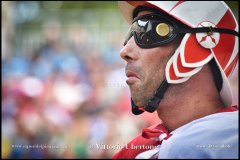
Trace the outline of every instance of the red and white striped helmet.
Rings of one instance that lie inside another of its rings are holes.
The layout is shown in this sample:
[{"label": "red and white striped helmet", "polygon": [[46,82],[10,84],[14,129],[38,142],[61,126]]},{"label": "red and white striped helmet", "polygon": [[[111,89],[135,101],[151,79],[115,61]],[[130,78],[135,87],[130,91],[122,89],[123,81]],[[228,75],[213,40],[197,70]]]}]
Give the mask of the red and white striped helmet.
[{"label": "red and white striped helmet", "polygon": [[[214,58],[221,72],[223,82],[220,94],[222,100],[225,106],[230,106],[232,103],[232,94],[230,85],[227,77],[229,77],[231,72],[233,71],[238,61],[238,37],[230,34],[214,32],[213,34],[201,33],[192,34],[190,33],[185,34],[181,43],[178,48],[168,62],[165,69],[166,78],[168,83],[181,83],[187,81],[192,76],[201,70],[202,67]],[[133,19],[132,14],[133,10],[138,6],[146,6],[156,8],[164,12],[192,28],[204,27],[223,28],[234,30],[238,32],[238,24],[233,14],[228,6],[222,1],[119,1],[119,8],[122,14],[128,23],[131,24]]]}]

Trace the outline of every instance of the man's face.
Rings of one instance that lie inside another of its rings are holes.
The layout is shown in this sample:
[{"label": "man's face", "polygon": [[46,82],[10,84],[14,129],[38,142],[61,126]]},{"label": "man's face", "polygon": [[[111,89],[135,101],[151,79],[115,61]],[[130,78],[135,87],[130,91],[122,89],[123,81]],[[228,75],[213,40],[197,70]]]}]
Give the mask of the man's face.
[{"label": "man's face", "polygon": [[[132,98],[134,102],[137,106],[142,106],[146,105],[148,101],[153,95],[156,90],[165,78],[165,67],[167,62],[175,51],[177,45],[173,42],[163,46],[154,48],[147,49],[143,49],[136,45],[133,35],[126,45],[122,48],[120,52],[121,58],[123,58],[127,63],[125,70],[126,74],[128,78],[126,81],[130,88]],[[138,16],[148,14],[151,12],[147,11],[143,11],[138,14]]]}]

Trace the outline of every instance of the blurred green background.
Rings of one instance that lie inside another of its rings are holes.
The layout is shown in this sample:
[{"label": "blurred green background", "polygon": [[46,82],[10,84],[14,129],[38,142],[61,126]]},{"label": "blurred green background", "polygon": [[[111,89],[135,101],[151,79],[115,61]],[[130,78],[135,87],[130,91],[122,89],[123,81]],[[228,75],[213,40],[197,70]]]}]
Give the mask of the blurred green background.
[{"label": "blurred green background", "polygon": [[[109,158],[131,139],[140,133],[141,129],[158,122],[157,115],[146,113],[140,116],[133,116],[130,112],[130,93],[125,81],[125,75],[124,71],[125,63],[120,59],[119,52],[122,46],[124,36],[128,27],[117,9],[117,2],[110,1],[2,1],[2,109],[2,158],[105,158]],[[234,96],[234,104],[238,104],[238,70],[235,70],[231,80]],[[238,19],[238,1],[226,1]]]}]

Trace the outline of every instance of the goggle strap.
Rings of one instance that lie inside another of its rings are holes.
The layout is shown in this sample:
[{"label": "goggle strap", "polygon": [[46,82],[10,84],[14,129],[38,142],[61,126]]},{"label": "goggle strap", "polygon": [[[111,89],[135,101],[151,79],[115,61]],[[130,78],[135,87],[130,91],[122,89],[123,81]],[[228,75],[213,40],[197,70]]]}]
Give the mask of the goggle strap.
[{"label": "goggle strap", "polygon": [[212,34],[214,32],[222,33],[231,34],[239,37],[239,33],[234,30],[222,28],[205,27],[200,27],[202,28],[175,28],[173,31],[173,33],[207,33],[205,32]]}]

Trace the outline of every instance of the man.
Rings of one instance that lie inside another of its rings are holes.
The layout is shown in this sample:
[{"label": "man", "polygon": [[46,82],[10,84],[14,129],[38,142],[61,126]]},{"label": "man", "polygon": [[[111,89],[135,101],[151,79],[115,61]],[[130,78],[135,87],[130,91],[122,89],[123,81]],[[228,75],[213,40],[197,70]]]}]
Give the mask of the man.
[{"label": "man", "polygon": [[126,38],[124,46],[120,52],[121,58],[127,62],[126,68],[127,83],[130,88],[131,94],[132,112],[136,115],[143,113],[144,111],[151,112],[156,111],[162,123],[154,125],[146,129],[143,129],[142,133],[122,148],[122,150],[115,154],[113,158],[238,158],[238,112],[236,108],[231,106],[232,98],[230,85],[227,78],[233,70],[238,60],[238,25],[230,9],[224,2],[216,1],[145,1],[119,1],[119,7],[121,12],[126,20],[131,26]]}]

